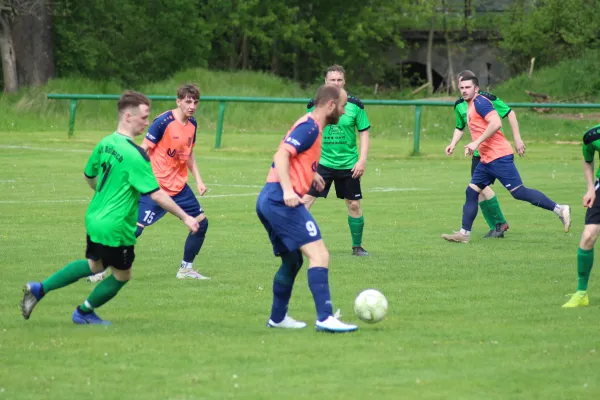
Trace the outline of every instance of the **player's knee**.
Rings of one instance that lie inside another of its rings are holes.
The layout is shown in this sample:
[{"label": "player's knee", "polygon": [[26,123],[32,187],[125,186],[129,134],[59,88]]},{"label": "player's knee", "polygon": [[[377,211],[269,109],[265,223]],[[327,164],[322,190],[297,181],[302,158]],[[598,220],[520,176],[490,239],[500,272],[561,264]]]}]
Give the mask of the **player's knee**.
[{"label": "player's knee", "polygon": [[513,197],[514,198],[518,200],[524,200],[524,201],[528,200],[528,189],[522,185],[515,189],[510,192]]},{"label": "player's knee", "polygon": [[356,200],[347,200],[347,204],[348,210],[352,213],[359,213],[361,209],[360,205],[360,201]]},{"label": "player's knee", "polygon": [[471,187],[471,185],[468,185],[466,189],[466,196],[467,200],[473,200],[478,201],[480,193]]},{"label": "player's knee", "polygon": [[102,272],[105,270],[102,260],[96,260],[88,259],[88,263],[90,267],[90,271],[95,274]]},{"label": "player's knee", "polygon": [[599,233],[599,225],[586,225],[582,234],[580,245],[581,249],[589,249],[593,248],[597,240]]},{"label": "player's knee", "polygon": [[122,270],[114,268],[112,268],[112,273],[116,280],[120,281],[121,282],[127,282],[131,279],[132,275],[132,269],[130,268],[126,270]]},{"label": "player's knee", "polygon": [[281,255],[282,264],[275,276],[275,281],[285,285],[289,286],[293,285],[295,279],[303,263],[302,254],[299,250],[296,251],[288,252]]},{"label": "player's knee", "polygon": [[328,267],[329,261],[329,253],[327,249],[326,249],[324,245],[323,248],[318,251],[313,255],[311,259],[309,259],[311,266],[317,266]]},{"label": "player's knee", "polygon": [[140,236],[141,236],[142,232],[143,234],[144,227],[140,225],[137,225],[137,228],[135,234],[136,238]]},{"label": "player's knee", "polygon": [[199,228],[195,234],[197,236],[204,236],[206,233],[208,229],[208,220],[206,217],[199,221]]}]

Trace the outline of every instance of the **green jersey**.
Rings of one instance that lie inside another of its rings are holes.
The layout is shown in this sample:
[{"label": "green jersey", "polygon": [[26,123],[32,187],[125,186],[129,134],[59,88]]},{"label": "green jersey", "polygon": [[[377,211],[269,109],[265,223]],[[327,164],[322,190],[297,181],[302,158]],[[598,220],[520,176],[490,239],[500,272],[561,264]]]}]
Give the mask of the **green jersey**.
[{"label": "green jersey", "polygon": [[84,173],[87,178],[98,178],[94,196],[86,212],[86,226],[87,232],[93,242],[112,247],[129,246],[136,244],[135,234],[138,214],[138,204],[141,194],[149,194],[158,190],[159,186],[153,173],[149,159],[145,151],[134,143],[132,139],[124,135],[115,132],[101,140],[95,148],[85,167]]},{"label": "green jersey", "polygon": [[[462,97],[455,102],[454,109],[456,121],[456,128],[460,130],[464,130],[467,125],[467,118],[468,104]],[[491,101],[494,108],[498,113],[501,118],[505,118],[512,111],[509,106],[496,96],[488,92],[480,91],[479,94]],[[476,150],[473,155],[478,157],[480,153]]]},{"label": "green jersey", "polygon": [[[359,156],[357,145],[356,130],[360,132],[366,131],[370,128],[370,124],[362,102],[358,98],[349,95],[344,114],[340,118],[338,124],[326,126],[323,130],[322,151],[319,164],[329,168],[340,170],[351,169],[357,163]],[[314,109],[314,101],[310,100],[307,106],[309,112]]]},{"label": "green jersey", "polygon": [[[600,154],[600,125],[596,125],[585,133],[583,139],[582,149],[583,155],[585,162],[589,163],[593,163],[594,159],[594,155],[596,151]],[[596,173],[596,177],[600,179],[600,167]]]}]

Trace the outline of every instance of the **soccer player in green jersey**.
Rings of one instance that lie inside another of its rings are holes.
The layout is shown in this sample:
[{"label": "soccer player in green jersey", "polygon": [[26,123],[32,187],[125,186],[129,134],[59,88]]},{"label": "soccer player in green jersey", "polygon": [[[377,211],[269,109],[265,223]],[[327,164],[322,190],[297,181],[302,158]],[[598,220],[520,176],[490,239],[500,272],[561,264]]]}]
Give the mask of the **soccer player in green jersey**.
[{"label": "soccer player in green jersey", "polygon": [[112,274],[97,285],[86,300],[76,308],[72,316],[72,321],[77,324],[100,324],[107,325],[111,323],[102,319],[93,311],[112,299],[131,278],[131,269],[135,256],[134,252],[136,225],[138,214],[138,203],[141,194],[148,194],[165,209],[182,220],[192,233],[198,230],[199,224],[194,218],[187,214],[160,188],[154,176],[147,153],[133,142],[134,137],[140,135],[148,125],[150,102],[147,97],[139,93],[128,91],[121,96],[117,105],[119,120],[117,130],[112,134],[102,139],[93,151],[84,169],[85,180],[95,192],[85,216],[87,237],[86,259],[72,262],[42,282],[28,282],[24,288],[24,295],[21,303],[22,315],[28,320],[34,307],[50,291],[64,287],[81,279],[103,271],[108,267],[112,267]]},{"label": "soccer player in green jersey", "polygon": [[[481,193],[478,200],[480,208],[490,230],[484,237],[489,238],[500,238],[504,237],[504,232],[508,230],[509,226],[501,210],[497,197],[491,187],[487,186]],[[508,118],[513,134],[514,141],[517,152],[521,158],[525,153],[525,146],[521,138],[518,122],[515,112],[499,98],[491,93],[481,91],[478,93],[491,101],[494,108],[498,113],[501,118]],[[445,150],[447,155],[451,155],[462,136],[467,125],[467,102],[461,97],[455,102],[454,109],[456,121],[456,125],[451,143]],[[471,173],[472,175],[481,158],[478,151],[475,151],[472,157]],[[476,76],[472,71],[466,70],[458,74],[458,82],[460,83],[463,78],[472,78]]]},{"label": "soccer player in green jersey", "polygon": [[[317,169],[318,174],[322,176],[326,184],[325,189],[320,192],[313,188],[302,198],[308,210],[318,197],[327,197],[332,184],[334,182],[337,197],[345,200],[348,211],[348,222],[352,239],[352,254],[356,256],[368,256],[368,252],[362,247],[362,240],[364,225],[364,219],[360,202],[362,195],[360,181],[365,169],[369,147],[369,134],[370,124],[362,102],[356,97],[348,95],[348,101],[344,113],[337,124],[327,126],[323,131],[322,153]],[[345,69],[339,65],[333,65],[326,70],[325,83],[344,88],[345,84]],[[309,113],[315,107],[312,99],[307,106]],[[357,146],[356,129],[360,136],[360,153]]]},{"label": "soccer player in green jersey", "polygon": [[568,302],[563,305],[563,308],[572,308],[590,305],[587,291],[590,274],[593,266],[594,256],[594,246],[598,238],[600,231],[600,195],[598,191],[600,190],[600,168],[596,173],[596,179],[594,183],[594,156],[597,151],[600,155],[600,125],[596,125],[584,134],[582,147],[584,163],[583,163],[584,175],[588,189],[583,197],[583,206],[587,208],[585,219],[585,225],[577,252],[577,291],[573,294]]}]

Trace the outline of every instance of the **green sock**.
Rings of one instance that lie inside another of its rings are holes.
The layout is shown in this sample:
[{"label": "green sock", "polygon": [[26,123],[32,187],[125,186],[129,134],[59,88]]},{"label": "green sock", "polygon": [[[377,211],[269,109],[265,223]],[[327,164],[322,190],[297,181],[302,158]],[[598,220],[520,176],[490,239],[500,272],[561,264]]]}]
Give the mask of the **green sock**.
[{"label": "green sock", "polygon": [[502,224],[506,223],[506,220],[502,212],[496,195],[493,198],[488,200],[488,208],[490,212],[490,214],[495,224]]},{"label": "green sock", "polygon": [[59,270],[42,282],[42,286],[45,293],[57,289],[64,287],[79,280],[80,279],[88,276],[93,275],[89,265],[88,260],[78,260],[66,265],[63,269]]},{"label": "green sock", "polygon": [[483,215],[490,229],[490,230],[494,230],[496,225],[495,224],[489,207],[489,203],[488,199],[483,201],[479,202],[479,205]]},{"label": "green sock", "polygon": [[81,311],[88,312],[103,305],[117,295],[119,291],[128,281],[119,281],[111,274],[96,286],[85,302],[80,307]]},{"label": "green sock", "polygon": [[577,254],[577,264],[578,280],[577,291],[587,291],[588,283],[591,270],[593,266],[594,252],[593,248],[589,250],[584,250],[578,247]]},{"label": "green sock", "polygon": [[364,225],[364,215],[357,218],[352,217],[348,215],[348,226],[349,224],[352,240],[352,247],[361,246],[362,242],[362,238]]}]

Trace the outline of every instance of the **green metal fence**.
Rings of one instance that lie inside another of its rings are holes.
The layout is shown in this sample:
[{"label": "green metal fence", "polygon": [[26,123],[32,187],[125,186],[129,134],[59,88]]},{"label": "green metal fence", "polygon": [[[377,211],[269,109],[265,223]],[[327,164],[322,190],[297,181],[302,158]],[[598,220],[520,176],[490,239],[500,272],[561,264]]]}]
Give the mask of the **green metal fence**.
[{"label": "green metal fence", "polygon": [[[227,102],[259,103],[308,104],[309,98],[274,98],[207,96],[202,96],[201,102],[219,102],[219,111],[216,130],[215,148],[220,148]],[[451,107],[455,103],[450,101],[410,100],[367,100],[362,101],[365,105],[386,106],[415,106],[415,121],[413,153],[419,154],[422,107]],[[65,100],[70,100],[70,112],[68,133],[69,137],[74,135],[75,120],[78,101],[83,100],[118,100],[121,95],[83,94],[48,94],[48,99]],[[506,103],[513,108],[530,108],[534,107],[579,109],[600,108],[600,104],[584,103]],[[175,101],[177,96],[169,95],[149,95],[150,100],[169,101]]]}]

